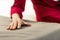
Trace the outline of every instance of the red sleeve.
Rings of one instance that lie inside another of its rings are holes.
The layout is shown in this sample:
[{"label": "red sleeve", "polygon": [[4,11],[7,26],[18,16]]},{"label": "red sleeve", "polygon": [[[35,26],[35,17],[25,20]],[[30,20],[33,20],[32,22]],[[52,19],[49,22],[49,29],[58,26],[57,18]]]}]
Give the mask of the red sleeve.
[{"label": "red sleeve", "polygon": [[24,11],[25,5],[25,0],[14,0],[14,3],[12,7],[11,8],[11,14],[9,15],[13,16],[11,15],[17,13],[20,17],[21,19],[22,17],[22,12]]}]

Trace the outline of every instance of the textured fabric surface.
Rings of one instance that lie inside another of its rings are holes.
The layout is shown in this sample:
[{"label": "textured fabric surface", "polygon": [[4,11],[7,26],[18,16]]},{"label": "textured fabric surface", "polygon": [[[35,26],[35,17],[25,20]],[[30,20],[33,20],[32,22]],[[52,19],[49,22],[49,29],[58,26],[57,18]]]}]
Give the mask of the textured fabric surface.
[{"label": "textured fabric surface", "polygon": [[6,30],[6,28],[10,22],[11,20],[10,19],[6,17],[0,16],[0,40],[60,40],[60,24],[58,23],[52,23],[42,22],[38,22],[26,21],[30,23],[31,23],[31,27],[23,27],[19,30],[15,30],[11,31],[13,30],[9,31],[11,30]]}]

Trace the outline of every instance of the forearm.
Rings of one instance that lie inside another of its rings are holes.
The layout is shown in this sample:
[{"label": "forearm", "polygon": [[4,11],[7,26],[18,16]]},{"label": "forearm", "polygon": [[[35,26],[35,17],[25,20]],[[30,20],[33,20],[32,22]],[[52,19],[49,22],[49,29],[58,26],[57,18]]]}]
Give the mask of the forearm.
[{"label": "forearm", "polygon": [[13,13],[14,14],[18,14],[21,19],[23,17],[22,12],[24,11],[25,7],[25,0],[15,0],[13,6],[11,8],[11,14],[10,14],[12,18]]}]

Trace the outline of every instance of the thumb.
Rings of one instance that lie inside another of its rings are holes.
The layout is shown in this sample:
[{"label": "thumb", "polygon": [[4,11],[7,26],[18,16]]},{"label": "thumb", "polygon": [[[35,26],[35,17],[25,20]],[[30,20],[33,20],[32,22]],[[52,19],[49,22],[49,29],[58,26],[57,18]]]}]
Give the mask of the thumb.
[{"label": "thumb", "polygon": [[20,26],[31,26],[31,24],[23,21],[23,24]]}]

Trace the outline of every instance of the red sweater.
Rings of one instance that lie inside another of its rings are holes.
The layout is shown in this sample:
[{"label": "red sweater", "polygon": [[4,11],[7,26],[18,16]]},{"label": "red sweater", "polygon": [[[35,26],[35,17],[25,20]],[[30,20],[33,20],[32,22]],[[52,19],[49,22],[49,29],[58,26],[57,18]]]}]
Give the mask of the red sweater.
[{"label": "red sweater", "polygon": [[[34,10],[35,10],[36,16],[37,21],[42,21],[55,22],[60,22],[60,2],[52,0],[30,0],[32,1]],[[25,7],[25,1],[27,0],[15,0],[13,6],[11,8],[11,15],[15,13],[19,14],[20,18],[22,18],[23,17],[22,12],[24,11]]]}]

